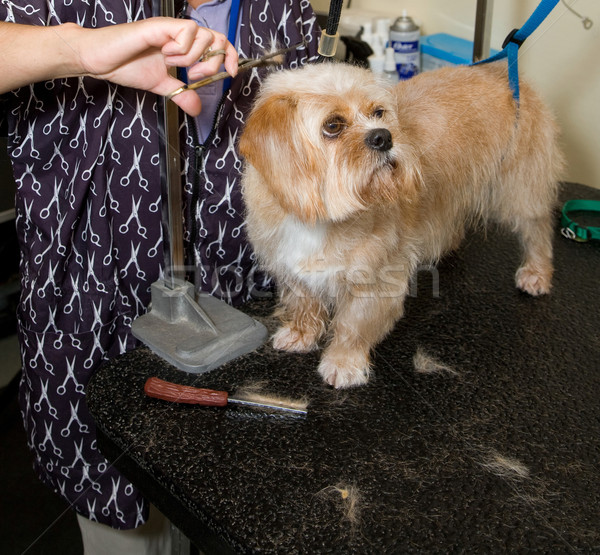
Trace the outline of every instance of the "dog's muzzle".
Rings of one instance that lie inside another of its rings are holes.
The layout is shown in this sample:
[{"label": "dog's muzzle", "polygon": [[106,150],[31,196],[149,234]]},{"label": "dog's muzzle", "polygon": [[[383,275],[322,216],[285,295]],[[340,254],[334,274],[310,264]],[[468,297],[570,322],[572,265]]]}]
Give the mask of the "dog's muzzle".
[{"label": "dog's muzzle", "polygon": [[370,131],[366,134],[365,139],[365,144],[370,148],[374,150],[383,152],[387,151],[391,149],[393,145],[392,136],[389,130],[384,128],[378,128]]}]

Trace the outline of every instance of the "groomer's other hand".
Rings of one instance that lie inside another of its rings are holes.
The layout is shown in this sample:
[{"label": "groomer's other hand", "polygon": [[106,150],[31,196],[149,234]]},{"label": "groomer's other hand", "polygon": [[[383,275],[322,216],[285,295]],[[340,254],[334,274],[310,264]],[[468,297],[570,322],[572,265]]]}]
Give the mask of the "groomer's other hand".
[{"label": "groomer's other hand", "polygon": [[[199,26],[194,21],[169,18],[151,18],[146,20],[92,30],[80,44],[79,49],[82,66],[87,74],[119,84],[150,91],[165,96],[184,84],[168,74],[168,68],[173,66],[186,67],[191,66],[189,76],[192,81],[217,73],[223,63],[228,74],[236,76],[238,56],[235,49],[223,34]],[[189,114],[195,116],[201,112],[201,103],[195,91],[188,91],[173,97],[173,101]],[[199,63],[199,59],[210,48],[214,50],[225,50],[225,56],[215,56]]]}]

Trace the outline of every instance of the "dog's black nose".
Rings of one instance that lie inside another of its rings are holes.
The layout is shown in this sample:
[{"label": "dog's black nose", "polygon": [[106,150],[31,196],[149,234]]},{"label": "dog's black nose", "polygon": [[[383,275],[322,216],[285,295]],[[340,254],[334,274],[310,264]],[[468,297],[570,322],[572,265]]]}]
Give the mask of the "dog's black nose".
[{"label": "dog's black nose", "polygon": [[393,145],[392,136],[389,130],[384,128],[378,128],[372,130],[368,132],[365,138],[365,142],[368,147],[375,150],[384,152],[392,148]]}]

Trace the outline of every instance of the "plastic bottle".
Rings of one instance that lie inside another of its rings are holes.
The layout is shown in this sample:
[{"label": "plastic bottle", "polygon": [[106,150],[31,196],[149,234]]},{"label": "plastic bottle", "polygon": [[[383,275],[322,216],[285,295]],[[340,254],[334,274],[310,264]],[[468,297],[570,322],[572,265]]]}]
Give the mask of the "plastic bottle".
[{"label": "plastic bottle", "polygon": [[380,41],[374,40],[371,45],[373,51],[372,55],[368,57],[368,60],[371,71],[376,74],[382,75],[384,71],[385,58],[384,51],[379,42]]},{"label": "plastic bottle", "polygon": [[379,18],[375,20],[376,27],[374,28],[376,29],[375,33],[379,38],[384,49],[389,46],[390,34],[391,19],[387,18]]},{"label": "plastic bottle", "polygon": [[420,30],[411,17],[408,16],[406,10],[403,10],[402,15],[398,17],[390,29],[390,44],[394,50],[397,69],[400,80],[405,80],[410,78],[419,73],[420,63],[420,54],[419,50]]},{"label": "plastic bottle", "polygon": [[393,48],[390,46],[385,49],[385,58],[383,70],[384,75],[390,84],[394,84],[398,83],[399,79],[395,58],[395,53]]},{"label": "plastic bottle", "polygon": [[372,21],[369,20],[364,22],[362,26],[362,30],[360,38],[363,41],[372,46],[373,38],[372,25]]}]

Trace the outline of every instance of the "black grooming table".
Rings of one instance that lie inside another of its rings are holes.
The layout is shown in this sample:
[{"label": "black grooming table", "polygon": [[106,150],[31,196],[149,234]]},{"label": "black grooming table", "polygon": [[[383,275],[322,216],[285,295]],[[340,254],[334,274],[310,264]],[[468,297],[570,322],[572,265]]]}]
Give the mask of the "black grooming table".
[{"label": "black grooming table", "polygon": [[[600,243],[576,243],[561,236],[557,216],[554,288],[550,296],[534,299],[514,288],[514,274],[521,256],[514,236],[492,229],[484,234],[471,234],[459,251],[441,262],[436,272],[423,271],[407,304],[406,316],[375,352],[374,376],[367,386],[341,392],[324,385],[316,372],[319,353],[295,355],[276,352],[268,345],[203,376],[185,374],[142,347],[115,360],[96,373],[87,390],[89,408],[98,422],[100,449],[196,544],[207,553],[372,553],[496,551],[589,552],[600,550],[600,362],[599,313]],[[231,390],[250,382],[261,382],[267,391],[293,398],[305,396],[311,401],[307,418],[288,418],[251,410],[208,408],[174,404],[144,397],[143,384],[150,375],[184,384]],[[274,330],[271,300],[251,303],[245,309]],[[600,199],[600,190],[567,184],[561,198]]]}]

